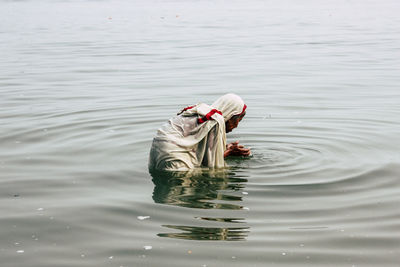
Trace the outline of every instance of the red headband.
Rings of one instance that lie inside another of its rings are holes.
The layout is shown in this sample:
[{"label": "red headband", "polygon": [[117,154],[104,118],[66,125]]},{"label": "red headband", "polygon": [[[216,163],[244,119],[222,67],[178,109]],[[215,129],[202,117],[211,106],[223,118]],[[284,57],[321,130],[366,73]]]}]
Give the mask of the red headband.
[{"label": "red headband", "polygon": [[192,106],[190,106],[186,107],[176,114],[179,115],[188,110],[196,106],[194,105]]},{"label": "red headband", "polygon": [[204,123],[205,121],[213,119],[210,117],[216,113],[220,114],[221,115],[222,115],[222,111],[221,113],[220,111],[216,109],[213,109],[203,117],[198,119],[198,123],[201,124],[199,123]]},{"label": "red headband", "polygon": [[[203,123],[208,120],[209,120],[213,119],[210,117],[216,113],[220,114],[222,117],[222,112],[216,109],[213,109],[203,117],[202,118],[198,118],[198,120],[197,120],[199,124]],[[182,113],[185,111],[186,111],[193,108],[194,107],[195,107],[195,105],[193,106],[189,106],[181,110],[177,115],[181,114]]]},{"label": "red headband", "polygon": [[242,115],[245,111],[247,107],[247,106],[245,103],[242,111],[240,114],[237,115]]},{"label": "red headband", "polygon": [[[208,120],[209,120],[213,119],[210,117],[216,113],[217,113],[221,115],[223,113],[216,109],[213,109],[203,117],[198,119],[198,124],[203,123]],[[247,106],[248,105],[244,104],[242,112],[239,114],[238,114],[239,116],[243,114],[246,110]],[[185,111],[194,107],[195,106],[191,106],[184,108],[178,115]]]}]

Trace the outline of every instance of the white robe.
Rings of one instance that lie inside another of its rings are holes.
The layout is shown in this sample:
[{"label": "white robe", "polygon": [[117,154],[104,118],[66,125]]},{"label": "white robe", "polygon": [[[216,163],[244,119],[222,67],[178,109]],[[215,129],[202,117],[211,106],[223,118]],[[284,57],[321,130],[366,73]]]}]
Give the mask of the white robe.
[{"label": "white robe", "polygon": [[[224,159],[224,152],[226,148],[226,139],[225,122],[234,115],[239,114],[244,110],[244,103],[239,96],[228,94],[218,99],[212,106],[202,103],[196,105],[192,108],[185,111],[171,119],[158,130],[152,144],[149,160],[149,169],[183,171],[201,167],[218,168],[222,168],[226,166]],[[223,115],[216,113],[211,116],[211,119],[199,124],[197,120],[208,113],[213,109],[218,109]]]}]

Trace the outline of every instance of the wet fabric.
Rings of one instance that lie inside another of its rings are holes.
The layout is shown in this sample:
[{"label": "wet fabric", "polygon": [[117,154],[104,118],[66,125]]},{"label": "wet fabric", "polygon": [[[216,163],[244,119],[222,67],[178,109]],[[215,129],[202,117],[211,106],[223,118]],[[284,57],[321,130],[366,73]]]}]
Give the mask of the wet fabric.
[{"label": "wet fabric", "polygon": [[227,94],[216,100],[211,106],[203,103],[185,108],[176,116],[172,118],[158,130],[156,135],[153,141],[150,153],[149,166],[150,169],[166,170],[180,170],[185,171],[191,169],[200,167],[219,168],[225,167],[224,154],[226,147],[226,139],[225,122],[235,115],[243,113],[246,107],[243,101],[239,96],[232,94]]}]

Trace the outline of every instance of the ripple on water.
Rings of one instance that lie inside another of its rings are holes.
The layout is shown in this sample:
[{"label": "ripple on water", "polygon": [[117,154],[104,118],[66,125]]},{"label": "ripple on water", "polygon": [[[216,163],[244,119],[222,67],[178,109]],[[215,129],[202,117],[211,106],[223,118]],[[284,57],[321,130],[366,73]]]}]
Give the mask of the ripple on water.
[{"label": "ripple on water", "polygon": [[[385,134],[383,125],[388,128],[395,126],[383,120],[380,132],[369,125],[369,120],[355,120],[340,122],[336,119],[326,122],[325,126],[314,127],[315,119],[309,120],[297,126],[293,126],[286,121],[277,119],[275,127],[264,130],[265,124],[258,121],[255,125],[250,117],[248,132],[241,135],[242,143],[252,148],[252,157],[248,159],[228,159],[230,165],[246,168],[252,173],[251,183],[264,184],[308,184],[338,181],[351,178],[382,165],[389,163],[396,157],[396,151],[389,145],[376,140],[381,140]],[[368,157],[364,155],[374,155],[374,157]],[[256,127],[253,131],[251,126]]]}]

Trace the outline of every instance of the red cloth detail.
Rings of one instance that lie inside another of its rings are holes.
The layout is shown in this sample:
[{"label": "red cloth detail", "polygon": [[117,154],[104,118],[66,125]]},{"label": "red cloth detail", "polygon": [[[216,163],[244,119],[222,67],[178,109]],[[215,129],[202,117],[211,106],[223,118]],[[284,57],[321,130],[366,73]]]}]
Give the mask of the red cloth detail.
[{"label": "red cloth detail", "polygon": [[245,111],[247,107],[247,106],[245,103],[242,111],[239,115],[242,115]]},{"label": "red cloth detail", "polygon": [[222,115],[222,111],[221,113],[220,111],[216,109],[213,109],[203,117],[198,119],[198,123],[201,124],[199,123],[204,123],[205,121],[213,119],[210,117],[216,113],[220,114],[221,115]]},{"label": "red cloth detail", "polygon": [[183,109],[183,112],[194,107],[195,107],[195,105],[193,106],[189,106]]},{"label": "red cloth detail", "polygon": [[184,108],[179,112],[176,114],[179,115],[188,110],[195,107],[197,105],[192,105],[194,106],[189,106]]}]

